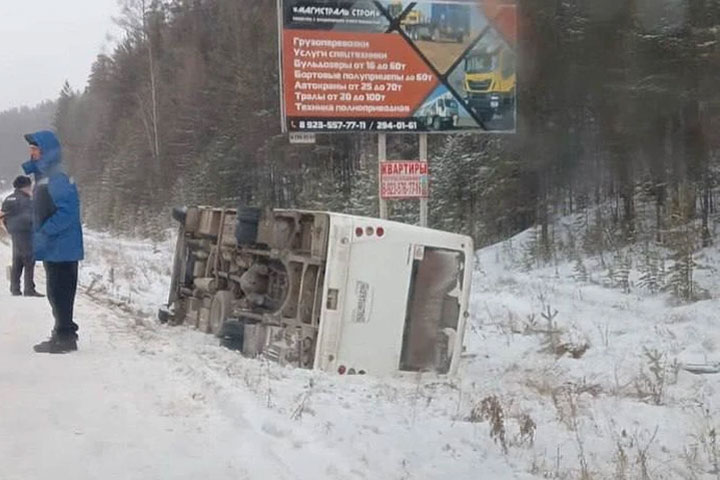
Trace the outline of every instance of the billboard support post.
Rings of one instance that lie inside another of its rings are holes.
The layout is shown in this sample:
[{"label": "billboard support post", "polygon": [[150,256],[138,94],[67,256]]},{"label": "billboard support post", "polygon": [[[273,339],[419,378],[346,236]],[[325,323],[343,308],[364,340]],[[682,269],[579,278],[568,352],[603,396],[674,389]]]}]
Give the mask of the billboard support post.
[{"label": "billboard support post", "polygon": [[387,219],[388,217],[387,201],[383,198],[382,191],[382,169],[383,163],[387,161],[387,139],[385,133],[380,133],[378,136],[378,189],[379,211],[379,218],[383,219]]},{"label": "billboard support post", "polygon": [[[428,163],[428,140],[427,133],[422,133],[419,137],[419,161]],[[420,199],[420,227],[428,227],[428,213],[429,195]]]}]

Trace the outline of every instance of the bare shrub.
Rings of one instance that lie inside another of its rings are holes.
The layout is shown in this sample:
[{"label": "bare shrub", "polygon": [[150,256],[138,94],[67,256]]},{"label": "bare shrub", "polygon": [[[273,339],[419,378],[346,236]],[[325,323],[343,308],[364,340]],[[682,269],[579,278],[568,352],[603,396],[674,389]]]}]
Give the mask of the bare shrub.
[{"label": "bare shrub", "polygon": [[534,443],[535,435],[537,428],[536,424],[529,414],[524,413],[520,415],[518,419],[519,429],[519,433],[515,440],[518,445],[525,445],[532,446]]},{"label": "bare shrub", "polygon": [[598,384],[590,384],[584,381],[581,383],[567,383],[554,388],[551,392],[551,397],[556,410],[559,421],[572,431],[576,429],[580,406],[578,401],[582,395],[588,394],[596,398],[602,391],[602,387]]},{"label": "bare shrub", "polygon": [[301,394],[299,396],[297,400],[298,402],[290,417],[293,420],[300,420],[305,412],[312,413],[308,406],[309,401],[315,389],[315,380],[311,378],[305,387],[305,391]]},{"label": "bare shrub", "polygon": [[488,420],[490,427],[490,436],[494,442],[501,446],[503,453],[507,454],[508,449],[506,439],[505,414],[500,401],[497,396],[488,396],[473,408],[470,414],[469,421],[473,423],[480,423]]},{"label": "bare shrub", "polygon": [[634,439],[637,451],[636,462],[640,470],[638,478],[642,480],[650,480],[649,458],[649,451],[658,433],[658,426],[649,440],[643,444],[637,434]]},{"label": "bare shrub", "polygon": [[651,459],[650,450],[657,436],[658,431],[658,427],[651,433],[646,430],[630,434],[626,429],[613,433],[614,451],[612,462],[614,470],[611,478],[615,480],[649,480],[654,477],[651,470]]},{"label": "bare shrub", "polygon": [[700,478],[700,476],[704,474],[704,471],[700,457],[700,451],[698,445],[693,445],[689,446],[685,446],[683,449],[682,457],[684,461],[687,472],[687,479],[696,480]]},{"label": "bare shrub", "polygon": [[639,375],[635,378],[634,383],[637,395],[642,401],[658,405],[662,405],[664,401],[666,386],[676,384],[680,365],[676,358],[672,361],[667,360],[667,354],[656,349],[650,349],[644,348],[643,350],[647,365],[646,368],[641,368]]},{"label": "bare shrub", "polygon": [[552,392],[552,399],[556,409],[559,421],[565,425],[573,433],[577,448],[577,455],[580,468],[579,477],[582,480],[592,480],[593,476],[585,450],[585,441],[582,432],[580,419],[581,417],[581,410],[580,399],[583,395],[588,394],[594,397],[601,393],[601,387],[596,384],[589,384],[583,381],[579,384],[568,383],[556,388]]},{"label": "bare shrub", "polygon": [[[712,415],[709,409],[703,405],[702,408],[702,415],[700,419],[700,425],[698,433],[693,435],[696,443],[691,451],[694,461],[692,464],[697,467],[701,463],[699,458],[701,448],[710,467],[708,473],[714,475],[716,479],[720,479],[720,442],[719,433]],[[686,449],[686,458],[688,453]]]},{"label": "bare shrub", "polygon": [[573,478],[570,474],[562,468],[562,460],[561,449],[558,445],[554,458],[549,459],[544,455],[540,457],[534,456],[531,464],[529,470],[530,473],[540,478],[559,480],[570,480]]},{"label": "bare shrub", "polygon": [[598,329],[602,343],[602,345],[606,348],[610,347],[609,346],[610,334],[609,325],[607,322],[603,325],[596,324],[596,328]]},{"label": "bare shrub", "polygon": [[629,463],[630,459],[626,450],[626,445],[624,445],[622,441],[616,440],[615,452],[613,458],[613,462],[615,466],[614,478],[617,480],[627,480],[628,478]]},{"label": "bare shrub", "polygon": [[707,432],[706,440],[703,444],[703,446],[709,461],[712,467],[711,472],[720,480],[720,448],[718,440],[718,430],[713,426],[711,426]]}]

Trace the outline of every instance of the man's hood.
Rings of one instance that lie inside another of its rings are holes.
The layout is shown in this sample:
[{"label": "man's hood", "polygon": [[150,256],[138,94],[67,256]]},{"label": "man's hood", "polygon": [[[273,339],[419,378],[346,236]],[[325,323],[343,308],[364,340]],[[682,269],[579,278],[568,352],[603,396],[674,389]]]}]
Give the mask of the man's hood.
[{"label": "man's hood", "polygon": [[[50,131],[40,131],[35,133],[25,135],[25,139],[29,144],[38,146],[41,150],[41,159],[35,162],[32,162],[32,166],[42,175],[47,175],[52,169],[57,167],[62,162],[62,156],[60,143],[55,134]],[[27,172],[31,174],[36,172]]]}]

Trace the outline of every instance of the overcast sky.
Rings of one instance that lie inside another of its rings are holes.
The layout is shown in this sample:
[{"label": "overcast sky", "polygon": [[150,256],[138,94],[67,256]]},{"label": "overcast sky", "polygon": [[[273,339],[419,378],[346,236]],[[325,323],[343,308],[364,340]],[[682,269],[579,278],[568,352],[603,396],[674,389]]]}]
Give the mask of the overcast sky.
[{"label": "overcast sky", "polygon": [[108,34],[117,36],[117,28],[113,26],[112,17],[118,15],[117,0],[0,0],[0,111],[24,105],[32,106],[44,100],[56,98],[65,80],[69,81],[74,89],[84,90],[91,66],[96,57],[104,49],[111,50],[112,42],[107,40]]}]

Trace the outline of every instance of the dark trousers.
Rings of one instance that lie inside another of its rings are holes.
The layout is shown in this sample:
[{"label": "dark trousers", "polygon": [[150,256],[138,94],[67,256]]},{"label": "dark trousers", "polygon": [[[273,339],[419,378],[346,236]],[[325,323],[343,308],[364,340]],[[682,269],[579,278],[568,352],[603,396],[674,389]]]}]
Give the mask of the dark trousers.
[{"label": "dark trousers", "polygon": [[78,274],[78,262],[44,262],[44,267],[46,271],[47,283],[47,296],[53,312],[55,323],[52,335],[63,338],[74,337],[79,327],[73,320],[73,316],[74,302],[77,288]]},{"label": "dark trousers", "polygon": [[24,272],[24,292],[27,294],[35,292],[34,274],[35,264],[35,260],[33,254],[22,254],[14,252],[13,255],[11,271],[11,291],[17,294],[21,293],[20,282]]}]

